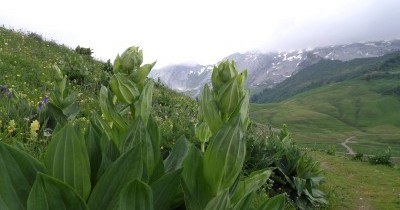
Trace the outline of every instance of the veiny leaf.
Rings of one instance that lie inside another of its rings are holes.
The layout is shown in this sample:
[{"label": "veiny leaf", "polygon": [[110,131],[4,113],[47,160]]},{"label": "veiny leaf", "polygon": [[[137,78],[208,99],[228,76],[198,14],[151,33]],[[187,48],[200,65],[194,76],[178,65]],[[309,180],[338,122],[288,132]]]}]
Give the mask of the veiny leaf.
[{"label": "veiny leaf", "polygon": [[146,170],[145,172],[147,176],[151,176],[157,161],[154,153],[159,153],[159,150],[155,151],[149,134],[141,117],[138,117],[133,123],[129,129],[125,138],[120,148],[121,152],[123,153],[128,150],[134,147],[138,147],[140,149],[141,159],[143,162]]},{"label": "veiny leaf", "polygon": [[207,84],[204,87],[200,103],[200,112],[201,112],[211,131],[214,135],[223,125],[223,123],[217,105],[213,99],[212,93]]},{"label": "veiny leaf", "polygon": [[154,197],[154,205],[155,209],[162,210],[166,209],[165,210],[169,209],[169,207],[179,186],[180,181],[181,179],[181,175],[182,169],[180,169],[167,173],[164,175],[159,179],[152,184],[151,185]]},{"label": "veiny leaf", "polygon": [[182,167],[184,159],[185,159],[188,153],[189,149],[189,143],[185,137],[183,136],[179,138],[169,155],[164,161],[166,172],[168,172],[176,170]]},{"label": "veiny leaf", "polygon": [[127,74],[121,73],[115,73],[110,79],[109,84],[111,89],[118,99],[119,100],[128,104],[132,104],[136,98],[140,95],[139,91],[136,86],[134,82],[129,79]]},{"label": "veiny leaf", "polygon": [[218,94],[218,107],[222,113],[228,114],[228,115],[232,113],[236,108],[239,104],[240,101],[242,97],[241,90],[242,90],[239,86],[237,79],[236,78],[227,83],[225,83],[221,88]]},{"label": "veiny leaf", "polygon": [[74,188],[81,197],[85,199],[87,198],[91,190],[90,175],[90,167],[89,158],[84,139],[81,133],[70,124],[66,124],[63,128],[53,135],[52,140],[49,145],[46,153],[44,162],[50,175],[64,182]]},{"label": "veiny leaf", "polygon": [[194,145],[190,145],[189,150],[187,156],[184,161],[183,165],[182,180],[182,188],[184,192],[184,197],[185,203],[188,209],[195,210],[203,210],[208,202],[212,197],[210,188],[204,178],[203,167],[203,158],[201,153]]},{"label": "veiny leaf", "polygon": [[271,198],[270,198],[266,201],[258,208],[256,209],[263,210],[280,210],[284,209],[286,197],[282,194],[279,195],[275,196]]},{"label": "veiny leaf", "polygon": [[229,188],[222,193],[220,193],[220,194],[209,201],[205,209],[206,210],[217,210],[215,209],[222,210],[227,210],[230,205]]},{"label": "veiny leaf", "polygon": [[145,183],[140,181],[141,180],[134,179],[136,180],[130,182],[121,192],[119,200],[119,205],[118,209],[121,210],[150,210],[154,209],[153,202],[153,195],[151,187]]},{"label": "veiny leaf", "polygon": [[244,139],[239,118],[235,118],[221,129],[216,135],[211,138],[210,143],[204,155],[204,161],[203,165],[204,171],[204,177],[211,187],[214,196],[220,193],[231,186],[235,181],[241,170],[244,162],[246,150],[246,143]]},{"label": "veiny leaf", "polygon": [[133,72],[131,76],[133,80],[138,86],[139,90],[142,90],[148,75],[156,63],[157,62],[154,62],[150,64],[146,64],[142,66],[135,71]]},{"label": "veiny leaf", "polygon": [[115,108],[108,90],[106,87],[102,86],[100,90],[100,107],[103,114],[106,119],[114,123],[114,125],[118,127],[122,132],[126,131],[127,125],[121,115],[117,112]]},{"label": "veiny leaf", "polygon": [[240,201],[236,203],[231,202],[234,206],[232,210],[248,210],[250,205],[251,205],[253,198],[253,197],[255,194],[255,192],[251,193],[250,193],[246,196],[240,199]]},{"label": "veiny leaf", "polygon": [[29,195],[27,204],[28,210],[54,210],[54,209],[87,210],[88,208],[83,200],[71,187],[56,179],[42,173],[38,173],[36,179]]},{"label": "veiny leaf", "polygon": [[26,209],[26,203],[29,193],[34,182],[36,177],[37,172],[44,172],[45,170],[44,166],[38,161],[32,157],[25,153],[6,144],[0,143],[0,209],[10,209],[14,210],[22,209]]},{"label": "veiny leaf", "polygon": [[138,179],[142,177],[143,169],[143,162],[140,157],[140,150],[137,148],[133,148],[122,155],[106,170],[100,178],[93,190],[89,198],[88,202],[90,209],[110,209],[115,208],[119,201],[119,194],[126,184],[133,180]]},{"label": "veiny leaf", "polygon": [[242,181],[239,181],[239,182],[231,198],[232,203],[234,204],[238,202],[249,194],[257,190],[267,181],[270,176],[272,172],[272,171],[268,169],[266,169],[262,170],[256,171],[252,173]]},{"label": "veiny leaf", "polygon": [[139,97],[138,101],[136,101],[135,106],[135,116],[136,118],[140,116],[143,120],[145,124],[147,124],[149,116],[150,116],[152,105],[152,99],[154,83],[153,80],[148,80],[145,85]]}]

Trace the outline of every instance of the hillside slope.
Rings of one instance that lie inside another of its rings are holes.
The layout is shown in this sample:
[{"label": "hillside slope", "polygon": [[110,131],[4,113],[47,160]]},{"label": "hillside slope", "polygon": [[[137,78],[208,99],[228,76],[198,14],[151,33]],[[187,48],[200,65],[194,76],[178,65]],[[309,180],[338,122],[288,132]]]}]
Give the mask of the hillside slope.
[{"label": "hillside slope", "polygon": [[[77,117],[88,117],[95,106],[98,106],[97,99],[98,101],[97,90],[103,85],[108,85],[108,80],[110,76],[110,68],[105,63],[77,53],[72,49],[54,42],[45,40],[42,36],[35,33],[19,32],[0,27],[0,132],[3,121],[4,128],[13,117],[8,111],[3,100],[3,90],[11,89],[19,95],[28,99],[30,103],[31,108],[36,109],[38,103],[48,96],[53,88],[55,72],[53,65],[57,65],[68,76],[69,84],[78,95],[78,103],[82,111]],[[194,124],[197,119],[197,105],[196,101],[192,99],[174,91],[163,85],[156,83],[153,98],[153,114],[158,122],[164,136],[166,146],[173,143],[182,135],[186,135],[189,139],[194,137]],[[104,70],[106,66],[109,70]]]},{"label": "hillside slope", "polygon": [[373,77],[381,76],[392,77],[392,67],[400,66],[400,52],[392,53],[380,57],[357,59],[348,61],[330,60],[322,60],[315,64],[300,70],[298,73],[272,88],[266,89],[260,93],[252,97],[252,101],[257,103],[278,102],[300,93],[326,85],[338,82],[350,80],[358,78],[365,79],[370,79]]},{"label": "hillside slope", "polygon": [[400,111],[400,95],[398,94],[399,84],[399,79],[375,79],[373,80],[359,80],[343,82],[325,86],[295,96],[279,103],[261,104],[252,104],[250,112],[251,118],[257,122],[265,124],[270,124],[277,127],[286,123],[292,131],[295,138],[300,144],[306,145],[311,147],[326,148],[330,145],[337,145],[339,149],[344,152],[344,148],[341,148],[338,144],[348,138],[354,136],[354,143],[350,144],[353,149],[357,152],[372,154],[382,151],[390,145],[394,155],[400,156]]}]

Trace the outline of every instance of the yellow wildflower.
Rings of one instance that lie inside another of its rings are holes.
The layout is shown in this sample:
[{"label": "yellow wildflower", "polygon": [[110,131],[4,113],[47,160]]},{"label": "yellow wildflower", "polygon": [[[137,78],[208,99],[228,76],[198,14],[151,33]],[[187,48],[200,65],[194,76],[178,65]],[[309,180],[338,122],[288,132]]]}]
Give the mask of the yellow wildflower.
[{"label": "yellow wildflower", "polygon": [[30,128],[30,134],[32,138],[37,138],[37,134],[38,136],[37,132],[39,131],[40,125],[38,121],[36,120],[35,120],[31,123]]},{"label": "yellow wildflower", "polygon": [[7,130],[9,134],[13,133],[15,131],[16,125],[14,120],[10,120],[8,124]]}]

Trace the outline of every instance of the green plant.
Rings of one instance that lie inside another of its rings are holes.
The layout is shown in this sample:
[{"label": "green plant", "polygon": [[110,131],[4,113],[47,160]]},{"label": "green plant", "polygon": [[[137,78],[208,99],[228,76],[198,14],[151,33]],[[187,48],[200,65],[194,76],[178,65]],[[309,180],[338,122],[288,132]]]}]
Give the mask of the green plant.
[{"label": "green plant", "polygon": [[292,140],[290,132],[285,124],[279,133],[272,132],[270,128],[268,130],[260,125],[252,124],[253,132],[247,136],[249,143],[247,150],[249,154],[246,159],[245,166],[245,172],[250,173],[255,170],[269,167],[275,169],[271,176],[272,186],[265,186],[270,195],[283,193],[287,193],[290,204],[299,209],[310,209],[320,207],[327,204],[324,193],[319,189],[322,180],[321,173],[318,162],[312,159],[309,155],[302,153]]},{"label": "green plant", "polygon": [[92,56],[93,50],[90,48],[80,47],[79,45],[75,48],[75,52],[81,55],[87,56],[88,58],[92,58]]},{"label": "green plant", "polygon": [[331,155],[335,155],[336,153],[336,146],[334,145],[330,145],[332,146],[329,146],[326,152],[327,152],[327,154]]},{"label": "green plant", "polygon": [[372,164],[375,165],[379,164],[382,165],[386,165],[391,166],[393,164],[391,160],[391,155],[392,155],[391,151],[391,147],[388,147],[383,154],[380,154],[368,157],[368,161]]},{"label": "green plant", "polygon": [[364,154],[362,153],[356,153],[356,154],[353,158],[353,160],[363,161],[364,157]]},{"label": "green plant", "polygon": [[[231,98],[220,95],[217,105],[213,99],[214,95],[209,92],[203,93],[203,99],[213,103],[203,103],[201,107],[202,117],[213,133],[203,153],[183,137],[177,142],[166,159],[162,158],[160,149],[161,139],[158,127],[150,113],[152,101],[153,81],[146,79],[148,74],[155,63],[142,65],[142,51],[133,46],[115,59],[114,66],[114,73],[109,82],[110,90],[104,86],[100,88],[99,99],[100,111],[94,110],[89,123],[83,124],[68,120],[62,120],[55,129],[42,162],[13,147],[0,143],[0,183],[4,183],[0,189],[0,208],[5,209],[57,209],[61,208],[76,209],[166,209],[184,207],[191,209],[247,209],[255,196],[256,191],[266,182],[271,173],[269,169],[258,170],[245,177],[240,176],[244,159],[246,144],[243,137],[248,121],[248,95],[244,89],[243,76],[238,75],[233,63],[227,70],[234,73],[219,84],[223,91],[229,91]],[[255,207],[259,209],[283,209],[284,197],[280,195],[267,200]],[[61,76],[57,94],[64,100],[66,77]],[[227,61],[222,66],[222,72],[226,72]],[[213,123],[219,116],[221,123]],[[214,71],[221,69],[219,65]],[[210,91],[207,86],[204,91]],[[213,91],[219,90],[214,87]]]}]

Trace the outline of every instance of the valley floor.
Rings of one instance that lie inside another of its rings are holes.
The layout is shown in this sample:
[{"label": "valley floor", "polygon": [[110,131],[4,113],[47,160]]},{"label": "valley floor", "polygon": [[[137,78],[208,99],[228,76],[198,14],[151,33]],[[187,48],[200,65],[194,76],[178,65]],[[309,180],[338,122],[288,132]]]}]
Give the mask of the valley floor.
[{"label": "valley floor", "polygon": [[400,209],[400,170],[391,167],[378,165],[371,165],[366,162],[354,161],[347,157],[327,155],[326,153],[320,152],[311,152],[310,154],[315,158],[320,161],[321,167],[324,170],[325,182],[322,187],[327,194],[328,201],[330,202],[328,209],[336,210],[339,209],[346,209],[353,210],[357,209],[364,210],[379,210],[383,209],[388,210]]}]

